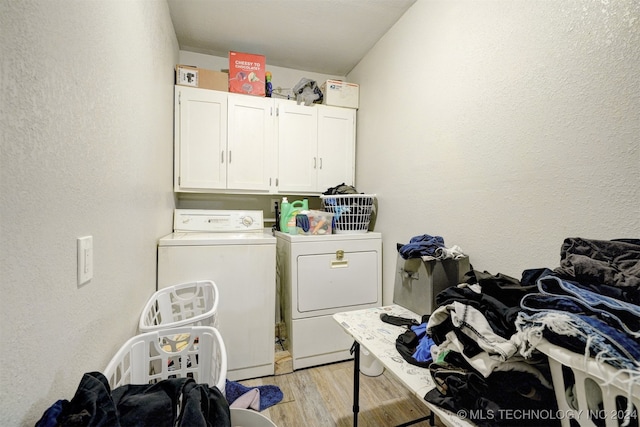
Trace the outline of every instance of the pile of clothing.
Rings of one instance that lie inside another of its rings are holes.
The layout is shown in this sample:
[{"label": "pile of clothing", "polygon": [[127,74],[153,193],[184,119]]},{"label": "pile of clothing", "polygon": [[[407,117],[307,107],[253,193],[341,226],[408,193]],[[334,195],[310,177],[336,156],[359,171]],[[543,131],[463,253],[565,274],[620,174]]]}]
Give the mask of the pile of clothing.
[{"label": "pile of clothing", "polygon": [[460,247],[456,245],[449,247],[445,246],[444,239],[440,236],[433,236],[425,234],[423,235],[415,236],[411,238],[409,243],[405,244],[397,244],[397,249],[400,256],[404,259],[420,258],[424,261],[452,259],[459,259],[466,256]]},{"label": "pile of clothing", "polygon": [[44,412],[36,427],[90,427],[95,426],[126,427],[231,427],[231,408],[246,408],[261,411],[280,402],[284,395],[278,386],[272,385],[248,387],[233,381],[226,380],[224,396],[217,387],[198,383],[192,378],[170,378],[151,384],[124,385],[111,390],[107,379],[101,372],[90,372],[84,374],[72,400],[60,399]]},{"label": "pile of clothing", "polygon": [[[472,270],[465,276],[465,282],[455,287],[448,288],[436,296],[437,309],[430,315],[427,327],[427,333],[435,343],[431,350],[434,362],[429,367],[436,387],[425,395],[425,400],[456,413],[464,412],[469,420],[479,426],[499,426],[514,425],[509,415],[513,410],[554,410],[557,406],[546,358],[525,358],[519,352],[515,322],[520,310],[519,302],[526,294],[534,291],[536,286],[530,283],[536,276],[528,273],[523,282],[509,276]],[[540,421],[535,419],[521,419],[519,425],[539,425]],[[544,420],[546,426],[559,425],[553,420]]]},{"label": "pile of clothing", "polygon": [[[630,374],[630,380],[640,386],[640,239],[626,239],[606,241],[567,237],[562,244],[560,266],[555,269],[544,268],[525,270],[520,280],[504,275],[472,270],[458,286],[448,288],[436,296],[437,309],[428,317],[426,334],[434,343],[430,350],[433,361],[429,366],[436,388],[425,394],[425,400],[456,413],[463,410],[469,420],[479,426],[505,426],[514,424],[510,410],[546,410],[552,415],[557,408],[556,395],[552,386],[547,357],[536,351],[536,346],[543,338],[572,352],[592,357]],[[517,420],[517,425],[559,425],[561,420],[551,417],[543,420],[525,417]],[[419,250],[424,242],[417,242],[410,250]]]},{"label": "pile of clothing", "polygon": [[106,377],[100,372],[85,373],[71,401],[64,399],[59,400],[46,411],[35,427],[70,427],[103,426],[117,427],[121,426],[178,427],[231,427],[229,404],[218,388],[196,383],[192,378],[173,378],[160,381],[154,384],[138,385],[124,385],[111,390]]},{"label": "pile of clothing", "polygon": [[560,266],[552,271],[548,270],[537,282],[537,292],[524,297],[521,302],[522,311],[515,322],[521,337],[522,354],[530,355],[538,343],[543,338],[555,345],[576,353],[585,355],[629,373],[640,388],[640,239],[627,239],[607,241],[567,238],[562,245]]}]

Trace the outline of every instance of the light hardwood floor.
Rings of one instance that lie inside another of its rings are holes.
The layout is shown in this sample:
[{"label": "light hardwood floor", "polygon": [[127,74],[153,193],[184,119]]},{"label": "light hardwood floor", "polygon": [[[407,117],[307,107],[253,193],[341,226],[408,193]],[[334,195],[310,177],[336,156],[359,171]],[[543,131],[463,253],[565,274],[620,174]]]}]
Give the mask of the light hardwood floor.
[{"label": "light hardwood floor", "polygon": [[[261,412],[279,427],[345,427],[353,425],[353,361],[346,361],[333,364],[299,370],[289,373],[238,382],[249,387],[264,385],[278,385],[285,396],[281,402]],[[428,415],[429,411],[422,402],[385,371],[381,376],[371,378],[360,373],[360,409],[358,427],[388,427],[398,425]],[[413,425],[417,427],[429,426],[427,420]]]}]

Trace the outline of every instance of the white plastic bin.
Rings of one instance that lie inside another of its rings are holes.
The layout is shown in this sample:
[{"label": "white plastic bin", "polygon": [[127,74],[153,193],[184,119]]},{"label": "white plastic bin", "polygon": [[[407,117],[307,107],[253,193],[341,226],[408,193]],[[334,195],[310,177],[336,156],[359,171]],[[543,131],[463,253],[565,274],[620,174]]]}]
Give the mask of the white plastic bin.
[{"label": "white plastic bin", "polygon": [[150,384],[172,377],[184,378],[191,377],[198,383],[206,383],[211,387],[216,386],[224,395],[225,389],[227,366],[227,354],[225,345],[218,330],[208,326],[189,326],[148,332],[133,337],[126,342],[113,357],[103,372],[109,382],[111,389],[128,384]]},{"label": "white plastic bin", "polygon": [[278,427],[273,422],[263,415],[253,410],[238,408],[230,408],[231,422],[231,427]]},{"label": "white plastic bin", "polygon": [[[630,417],[630,426],[637,426],[640,408],[640,371],[620,371],[610,365],[560,347],[543,340],[535,347],[548,357],[559,412],[562,416],[561,423],[563,427],[595,427],[599,426],[614,427],[625,426],[625,418]],[[572,389],[571,394],[575,396],[575,401],[569,401],[567,389]]]},{"label": "white plastic bin", "polygon": [[365,375],[371,377],[375,377],[381,375],[384,371],[384,367],[379,360],[374,357],[367,349],[361,346],[360,350],[360,372]]},{"label": "white plastic bin", "polygon": [[218,289],[214,282],[209,280],[204,280],[179,284],[161,289],[154,293],[145,306],[140,317],[139,330],[143,332],[190,325],[195,326],[210,326],[218,328],[217,310],[219,297]]}]

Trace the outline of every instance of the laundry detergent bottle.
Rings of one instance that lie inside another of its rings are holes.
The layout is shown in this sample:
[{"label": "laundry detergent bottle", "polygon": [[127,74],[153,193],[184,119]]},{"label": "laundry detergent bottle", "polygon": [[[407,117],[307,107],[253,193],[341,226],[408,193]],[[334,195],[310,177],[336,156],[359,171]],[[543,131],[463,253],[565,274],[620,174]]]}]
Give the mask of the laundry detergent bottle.
[{"label": "laundry detergent bottle", "polygon": [[294,201],[290,203],[291,208],[288,215],[287,222],[287,229],[289,234],[297,234],[296,223],[296,216],[304,212],[306,213],[309,210],[308,205],[308,199],[304,198],[306,199]]},{"label": "laundry detergent bottle", "polygon": [[292,208],[290,203],[288,202],[287,197],[283,197],[281,204],[280,210],[280,231],[284,233],[288,233],[288,227],[287,225],[289,220],[289,216]]}]

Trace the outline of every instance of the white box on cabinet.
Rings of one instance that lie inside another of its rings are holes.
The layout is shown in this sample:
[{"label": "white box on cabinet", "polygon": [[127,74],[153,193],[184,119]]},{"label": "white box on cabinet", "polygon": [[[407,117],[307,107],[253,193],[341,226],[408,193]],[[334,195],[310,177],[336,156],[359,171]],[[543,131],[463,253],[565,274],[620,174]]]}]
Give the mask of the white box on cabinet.
[{"label": "white box on cabinet", "polygon": [[352,108],[356,109],[359,108],[359,85],[354,83],[350,83],[337,80],[327,80],[320,86],[323,93],[323,104],[341,107]]}]

